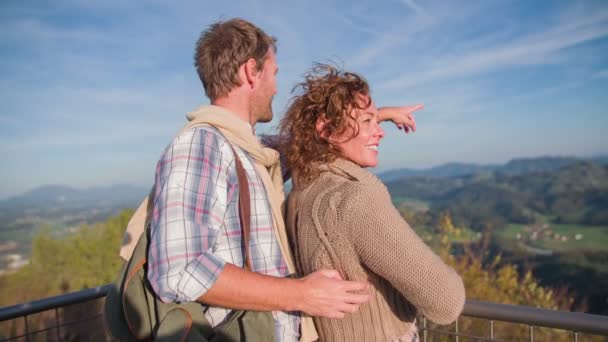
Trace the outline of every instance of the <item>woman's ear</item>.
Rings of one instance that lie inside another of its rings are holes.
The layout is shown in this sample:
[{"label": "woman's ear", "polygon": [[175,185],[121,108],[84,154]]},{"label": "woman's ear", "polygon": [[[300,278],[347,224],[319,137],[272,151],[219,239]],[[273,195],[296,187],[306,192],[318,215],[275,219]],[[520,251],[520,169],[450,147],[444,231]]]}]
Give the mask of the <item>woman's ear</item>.
[{"label": "woman's ear", "polygon": [[329,134],[328,133],[325,129],[326,124],[328,123],[328,119],[323,115],[322,115],[317,118],[315,126],[316,130],[320,137],[324,139],[328,139],[329,138]]}]

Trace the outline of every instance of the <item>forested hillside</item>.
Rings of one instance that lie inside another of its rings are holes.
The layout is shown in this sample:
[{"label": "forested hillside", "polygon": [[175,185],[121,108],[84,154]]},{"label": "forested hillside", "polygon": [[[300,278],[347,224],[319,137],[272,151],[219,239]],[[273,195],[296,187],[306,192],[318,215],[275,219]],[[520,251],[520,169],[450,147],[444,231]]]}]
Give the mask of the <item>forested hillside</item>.
[{"label": "forested hillside", "polygon": [[4,306],[93,287],[109,283],[114,280],[121,263],[118,253],[126,225],[133,211],[125,210],[117,216],[108,219],[102,223],[82,226],[77,232],[65,238],[54,238],[48,230],[40,232],[33,240],[32,253],[29,263],[15,272],[0,276],[0,306]]},{"label": "forested hillside", "polygon": [[501,173],[479,174],[448,178],[410,177],[388,182],[387,186],[394,197],[416,199],[428,201],[433,211],[449,211],[457,224],[469,227],[478,231],[503,227],[509,222],[520,223],[532,223],[542,219],[557,223],[576,223],[594,225],[608,225],[608,167],[590,162],[580,162],[554,171],[531,173],[513,176]]}]

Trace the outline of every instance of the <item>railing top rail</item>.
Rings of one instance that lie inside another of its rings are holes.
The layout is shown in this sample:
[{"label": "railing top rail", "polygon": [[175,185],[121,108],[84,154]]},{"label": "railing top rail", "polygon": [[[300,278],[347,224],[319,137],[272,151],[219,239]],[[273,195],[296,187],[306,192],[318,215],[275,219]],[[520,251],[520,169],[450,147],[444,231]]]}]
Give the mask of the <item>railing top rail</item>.
[{"label": "railing top rail", "polygon": [[[550,310],[517,305],[500,304],[468,299],[464,308],[463,315],[491,320],[504,321],[553,328],[604,335],[608,335],[608,316]],[[3,321],[48,310],[69,305],[96,299],[106,296],[113,284],[108,284],[103,286],[43,299],[31,302],[0,308],[0,321]]]},{"label": "railing top rail", "polygon": [[56,296],[21,304],[0,308],[0,321],[7,320],[44,311],[73,304],[79,303],[103,297],[105,297],[108,291],[113,285],[108,283],[107,285]]},{"label": "railing top rail", "polygon": [[467,299],[462,315],[492,320],[505,321],[517,323],[521,323],[536,326],[549,327],[553,328],[604,335],[608,335],[608,316],[588,314],[575,312],[569,312],[543,309],[525,306],[517,305],[500,304],[475,300]]}]

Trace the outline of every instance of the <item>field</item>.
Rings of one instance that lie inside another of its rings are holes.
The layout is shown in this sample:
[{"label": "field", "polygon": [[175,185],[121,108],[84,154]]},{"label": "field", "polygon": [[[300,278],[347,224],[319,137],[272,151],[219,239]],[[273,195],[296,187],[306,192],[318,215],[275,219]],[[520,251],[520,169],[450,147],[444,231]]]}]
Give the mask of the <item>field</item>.
[{"label": "field", "polygon": [[[545,255],[578,252],[608,252],[608,226],[594,226],[571,224],[559,224],[549,223],[552,217],[537,215],[539,223],[527,225],[521,224],[510,224],[495,231],[495,240],[500,248],[504,250],[519,253]],[[393,197],[393,202],[396,207],[406,209],[410,211],[424,211],[429,210],[430,203],[405,197]],[[449,236],[451,241],[457,243],[465,243],[474,241],[479,238],[478,234],[466,227],[460,228]],[[421,238],[426,241],[432,241],[435,235],[429,227],[414,225],[414,229]]]},{"label": "field", "polygon": [[[448,237],[451,243],[461,243],[465,244],[475,241],[481,237],[481,235],[467,228],[458,228],[453,232],[449,233]],[[427,243],[432,244],[439,241],[440,235],[433,232],[432,227],[426,226],[415,226],[411,228],[413,228],[417,235]]]},{"label": "field", "polygon": [[510,224],[505,228],[497,231],[497,237],[500,245],[511,249],[517,246],[521,247],[526,246],[555,253],[565,253],[578,251],[593,252],[608,252],[608,227],[604,226],[592,226],[565,224],[538,224],[532,225]]},{"label": "field", "polygon": [[403,207],[408,208],[415,211],[424,211],[428,210],[430,206],[429,202],[424,201],[410,198],[406,197],[393,196],[392,199],[393,205],[398,208]]},{"label": "field", "polygon": [[[430,206],[429,202],[414,199],[405,197],[394,196],[392,199],[394,205],[400,209],[405,209],[408,211],[425,211],[429,210]],[[477,240],[481,235],[470,229],[465,227],[466,228],[457,228],[455,231],[448,234],[450,241],[454,243],[469,243]],[[429,226],[419,225],[413,225],[409,222],[412,227],[418,236],[428,243],[431,244],[438,242],[439,235],[433,232],[433,228]]]}]

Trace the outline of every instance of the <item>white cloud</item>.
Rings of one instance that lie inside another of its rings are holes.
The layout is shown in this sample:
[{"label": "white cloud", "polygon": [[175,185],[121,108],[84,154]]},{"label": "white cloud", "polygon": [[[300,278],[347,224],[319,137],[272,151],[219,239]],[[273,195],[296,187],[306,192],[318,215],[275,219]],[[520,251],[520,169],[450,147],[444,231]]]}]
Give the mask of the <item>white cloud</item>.
[{"label": "white cloud", "polygon": [[[381,28],[374,30],[378,32],[369,39],[361,42],[362,48],[351,57],[347,58],[349,67],[356,69],[367,67],[371,70],[377,69],[377,63],[385,63],[388,59],[381,59],[388,55],[399,57],[406,55],[415,56],[419,59],[425,59],[431,57],[428,50],[434,50],[437,38],[443,39],[448,32],[444,31],[446,22],[457,21],[465,21],[469,18],[473,18],[480,12],[485,10],[485,4],[467,3],[457,3],[446,2],[430,3],[424,8],[415,1],[411,0],[401,0],[400,3],[407,9],[398,15],[391,13],[384,14],[390,17],[375,21]],[[428,39],[426,47],[430,49],[419,50],[420,42]],[[360,16],[365,17],[368,13],[364,13]],[[393,10],[399,13],[399,8]]]},{"label": "white cloud", "polygon": [[63,28],[32,18],[11,20],[5,25],[0,32],[5,39],[9,36],[16,35],[19,39],[30,40],[35,43],[46,42],[50,40],[62,40],[71,41],[77,43],[112,43],[112,38],[100,31],[89,28],[81,28],[77,29],[71,28]]},{"label": "white cloud", "polygon": [[543,64],[553,60],[555,54],[561,50],[608,35],[608,10],[589,17],[574,18],[566,23],[562,23],[543,32],[530,34],[506,43],[488,47],[484,47],[453,56],[439,56],[431,63],[422,68],[423,72],[411,73],[390,79],[381,86],[387,88],[405,88],[427,82],[459,76],[471,76],[488,71],[515,65]]},{"label": "white cloud", "polygon": [[432,16],[414,0],[402,0],[402,3],[412,10],[418,15],[425,18],[430,19],[432,18]]},{"label": "white cloud", "polygon": [[132,122],[127,123],[123,122],[114,124],[107,123],[94,129],[88,127],[84,127],[80,130],[74,129],[67,131],[58,131],[48,132],[44,135],[28,135],[15,139],[3,141],[0,147],[0,154],[12,154],[16,152],[43,152],[47,153],[53,151],[58,152],[62,149],[66,148],[70,149],[97,146],[124,144],[131,144],[144,145],[148,140],[152,144],[157,144],[161,141],[169,142],[166,138],[177,132],[180,126],[179,120],[175,120],[174,127],[169,126],[164,123],[153,123],[139,124]]},{"label": "white cloud", "polygon": [[357,69],[368,65],[373,62],[380,56],[387,51],[393,50],[405,46],[409,43],[412,36],[420,32],[431,29],[438,22],[427,17],[417,16],[410,20],[406,20],[388,31],[380,33],[373,38],[373,43],[367,46],[351,58],[348,59],[348,64],[350,68]]},{"label": "white cloud", "polygon": [[608,78],[608,69],[604,69],[604,70],[599,71],[593,75],[593,78],[601,78],[603,79]]}]

